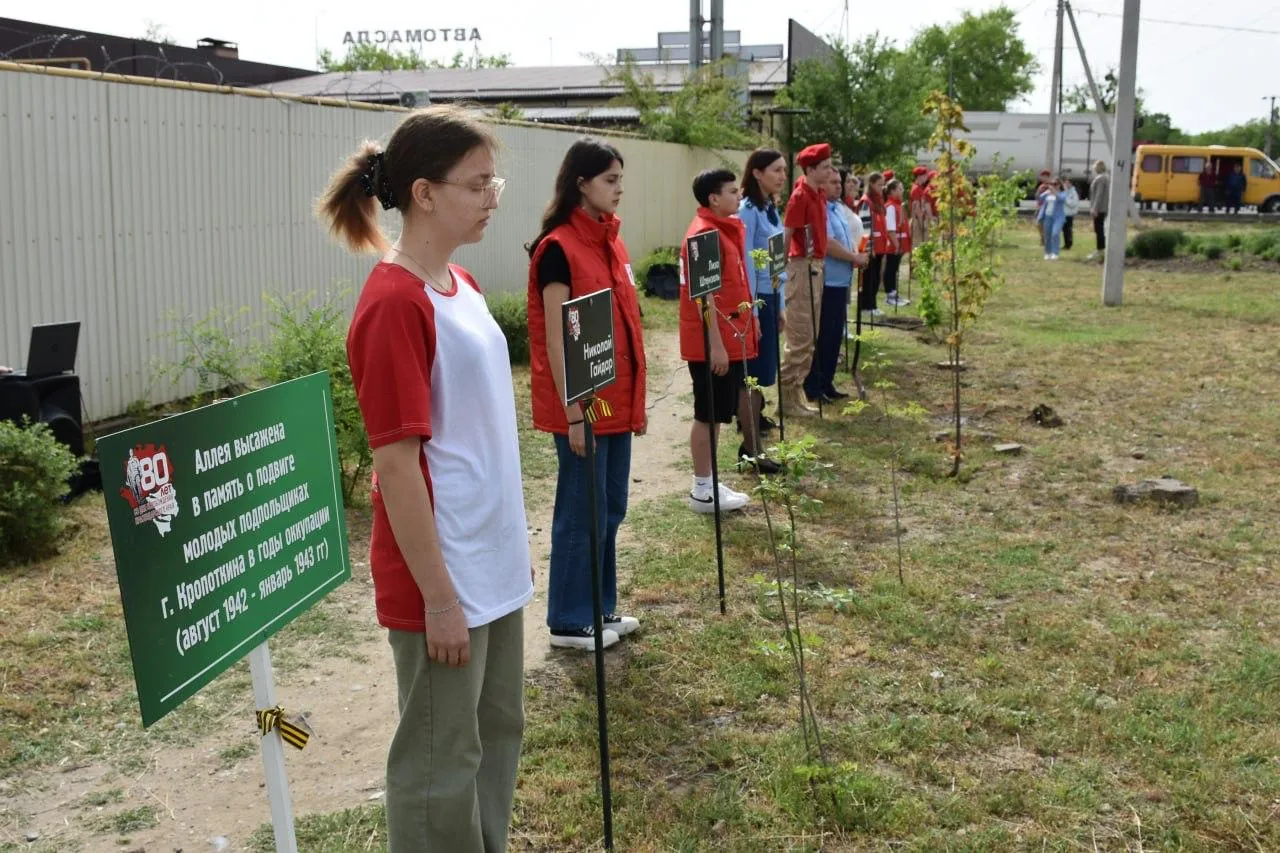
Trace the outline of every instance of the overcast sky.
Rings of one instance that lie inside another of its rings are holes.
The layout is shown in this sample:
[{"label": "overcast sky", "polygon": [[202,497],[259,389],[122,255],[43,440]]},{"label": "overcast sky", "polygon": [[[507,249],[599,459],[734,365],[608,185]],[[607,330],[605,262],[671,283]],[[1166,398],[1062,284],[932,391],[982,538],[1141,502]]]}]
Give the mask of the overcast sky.
[{"label": "overcast sky", "polygon": [[[404,0],[383,0],[373,5],[229,0],[186,7],[154,0],[51,0],[38,4],[0,0],[0,16],[127,36],[140,36],[152,21],[179,44],[193,45],[199,37],[213,37],[239,42],[241,58],[309,68],[314,67],[317,47],[341,52],[343,35],[347,30],[477,28],[483,53],[509,52],[517,65],[579,64],[587,53],[614,56],[617,48],[655,46],[657,32],[688,29],[688,2],[603,3],[598,0],[489,0],[479,3],[429,4]],[[1176,125],[1194,133],[1267,115],[1263,95],[1280,95],[1280,53],[1277,36],[1170,25],[1156,19],[1280,31],[1280,0],[1146,0],[1138,61],[1138,81],[1151,109],[1170,113]],[[823,36],[840,33],[845,3],[822,0],[725,0],[726,28],[741,30],[744,43],[785,43],[788,16]],[[915,0],[910,3],[853,3],[848,32],[855,37],[875,30],[902,43],[926,24],[958,18],[960,8],[982,10],[998,3]],[[1056,0],[1008,0],[1018,14],[1022,35],[1043,66],[1035,94],[1015,111],[1047,111]],[[1081,0],[1076,10],[1091,64],[1099,75],[1119,59],[1121,19],[1092,13],[1121,13],[1124,0]],[[1083,82],[1083,71],[1067,27],[1065,71],[1066,83]],[[426,49],[427,55],[449,58],[455,45],[438,43]]]}]

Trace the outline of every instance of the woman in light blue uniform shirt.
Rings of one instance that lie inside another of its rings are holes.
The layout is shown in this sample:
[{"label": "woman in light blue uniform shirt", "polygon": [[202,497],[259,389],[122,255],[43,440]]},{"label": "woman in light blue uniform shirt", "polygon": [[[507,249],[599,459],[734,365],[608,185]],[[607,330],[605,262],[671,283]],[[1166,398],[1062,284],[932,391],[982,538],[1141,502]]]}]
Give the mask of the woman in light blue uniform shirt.
[{"label": "woman in light blue uniform shirt", "polygon": [[818,337],[812,367],[803,387],[808,399],[833,403],[850,396],[835,387],[834,380],[839,364],[840,349],[846,334],[849,299],[856,268],[867,264],[867,256],[857,251],[861,241],[862,231],[861,224],[844,203],[847,173],[833,172],[824,191],[827,200],[828,246],[824,264],[824,284]]},{"label": "woman in light blue uniform shirt", "polygon": [[[783,233],[783,219],[773,200],[785,188],[787,177],[787,163],[783,154],[775,149],[759,148],[750,154],[744,172],[739,216],[746,225],[747,258],[756,249],[767,250],[770,236]],[[774,386],[777,381],[779,335],[785,327],[784,307],[781,300],[787,274],[780,274],[776,293],[768,268],[761,270],[750,264],[751,268],[750,286],[753,300],[763,301],[757,312],[761,334],[757,358],[748,361],[747,372],[762,388]],[[761,434],[776,428],[776,423],[763,414],[763,393],[755,390],[752,411],[758,414],[758,427],[751,431],[758,441]],[[744,444],[748,450],[761,450],[752,447],[750,438],[744,429]]]}]

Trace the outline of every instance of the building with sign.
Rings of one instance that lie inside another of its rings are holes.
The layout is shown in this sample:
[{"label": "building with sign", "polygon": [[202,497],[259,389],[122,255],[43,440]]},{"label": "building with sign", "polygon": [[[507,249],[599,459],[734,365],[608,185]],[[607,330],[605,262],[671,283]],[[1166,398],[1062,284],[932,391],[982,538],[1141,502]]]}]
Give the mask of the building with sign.
[{"label": "building with sign", "polygon": [[[591,65],[465,69],[438,69],[325,73],[287,81],[272,86],[273,91],[303,96],[319,96],[382,104],[396,104],[413,107],[434,103],[465,102],[483,107],[519,111],[514,114],[528,121],[578,125],[626,125],[638,120],[636,109],[612,103],[623,91],[622,84],[609,78],[614,65]],[[787,82],[789,71],[782,44],[742,45],[737,31],[724,31],[724,55],[736,58],[735,72],[743,81],[748,103],[758,111],[768,107]],[[690,73],[689,32],[659,33],[656,47],[618,49],[616,63],[632,62],[645,74],[651,76],[659,92],[678,91]],[[702,61],[709,59],[709,44],[703,42]]]}]

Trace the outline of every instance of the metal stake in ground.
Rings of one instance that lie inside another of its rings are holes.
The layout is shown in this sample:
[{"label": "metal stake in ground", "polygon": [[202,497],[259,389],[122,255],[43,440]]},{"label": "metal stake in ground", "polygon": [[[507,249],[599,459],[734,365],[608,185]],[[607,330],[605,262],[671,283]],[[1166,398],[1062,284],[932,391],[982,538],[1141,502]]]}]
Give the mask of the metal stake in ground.
[{"label": "metal stake in ground", "polygon": [[771,283],[774,297],[775,327],[775,375],[778,392],[778,411],[779,441],[785,441],[785,419],[781,377],[782,373],[782,335],[778,321],[783,315],[784,307],[779,290],[779,276],[786,266],[786,251],[782,232],[770,237],[769,242]]},{"label": "metal stake in ground", "polygon": [[607,401],[595,397],[596,392],[612,383],[616,377],[611,290],[606,288],[564,303],[562,307],[562,326],[564,361],[564,395],[566,407],[576,402],[582,405],[589,506],[589,546],[590,550],[599,755],[605,849],[613,851],[613,836],[603,635],[602,564],[598,522],[599,518],[594,431],[593,424],[600,417],[612,414]]},{"label": "metal stake in ground", "polygon": [[722,276],[719,231],[707,230],[686,238],[683,251],[687,269],[687,292],[685,296],[696,303],[700,311],[706,367],[713,506],[716,540],[720,611],[722,615],[726,612],[723,547],[719,493],[717,425],[714,404],[712,358],[710,340],[710,324],[717,321],[715,307],[708,302],[722,285]]},{"label": "metal stake in ground", "polygon": [[779,287],[778,278],[776,274],[771,277],[774,297],[775,325],[774,335],[776,340],[775,353],[775,383],[778,390],[778,415],[779,441],[785,441],[785,419],[781,379],[782,361],[781,351],[783,343],[777,320],[782,316],[783,307],[779,298]]},{"label": "metal stake in ground", "polygon": [[852,364],[850,372],[858,392],[859,399],[866,401],[866,392],[860,374],[859,366],[862,328],[862,315],[861,306],[862,290],[864,285],[865,269],[858,269],[856,285],[858,293],[854,298],[857,309],[855,315],[855,337]]},{"label": "metal stake in ground", "polygon": [[[592,425],[594,415],[584,417],[584,439],[588,479],[588,493],[590,509],[590,543],[593,616],[595,646],[594,650],[597,705],[599,756],[603,818],[604,841],[606,850],[613,850],[613,836],[607,713],[603,636],[602,574],[603,570],[599,539],[594,432]],[[594,399],[583,410],[594,412]]]},{"label": "metal stake in ground", "polygon": [[[814,254],[814,247],[812,229],[811,225],[805,225],[806,255],[806,264],[808,279],[808,289],[812,336],[811,356],[810,363],[812,368],[812,360],[816,355],[818,336],[818,320],[816,314],[814,287],[814,272],[813,268]],[[823,394],[821,392],[818,396],[819,418],[824,419]]]},{"label": "metal stake in ground", "polygon": [[709,432],[712,479],[712,490],[717,559],[719,606],[722,615],[726,613],[726,603],[722,527],[719,493],[717,427],[713,387],[715,377],[712,365],[710,339],[710,323],[715,322],[714,310],[706,296],[698,299],[703,318],[703,339],[707,373]]}]

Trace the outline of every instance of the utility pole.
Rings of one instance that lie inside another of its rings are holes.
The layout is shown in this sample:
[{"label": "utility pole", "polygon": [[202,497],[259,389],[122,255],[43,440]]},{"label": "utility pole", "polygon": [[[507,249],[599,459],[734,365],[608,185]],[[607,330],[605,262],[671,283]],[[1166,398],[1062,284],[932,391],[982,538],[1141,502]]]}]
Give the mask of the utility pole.
[{"label": "utility pole", "polygon": [[702,26],[703,28],[702,7],[701,0],[690,0],[689,58],[690,75],[696,72],[701,64]]},{"label": "utility pole", "polygon": [[1265,152],[1268,158],[1273,157],[1273,147],[1276,135],[1277,115],[1276,101],[1279,96],[1272,95],[1270,96],[1264,96],[1263,100],[1270,100],[1270,106],[1266,139],[1265,146]]},{"label": "utility pole", "polygon": [[[1070,24],[1092,97],[1094,101],[1096,113],[1102,126],[1111,157],[1115,157],[1115,139],[1111,119],[1107,113],[1089,63],[1081,36],[1069,0],[1064,0],[1067,19]],[[1139,218],[1137,204],[1130,199],[1126,204],[1129,216],[1136,223]]]},{"label": "utility pole", "polygon": [[1053,171],[1055,162],[1055,145],[1057,138],[1057,115],[1061,107],[1060,96],[1063,73],[1064,13],[1064,0],[1058,0],[1054,57],[1051,85],[1051,95],[1046,144],[1045,168]]},{"label": "utility pole", "polygon": [[1110,184],[1109,209],[1103,283],[1103,304],[1112,308],[1123,303],[1123,280],[1126,242],[1127,218],[1122,212],[1128,209],[1131,197],[1130,189],[1133,170],[1132,154],[1136,98],[1136,73],[1139,27],[1140,0],[1124,0],[1120,65],[1118,78],[1115,133]]},{"label": "utility pole", "polygon": [[724,23],[723,0],[710,0],[709,63],[714,64],[723,59],[725,51],[724,36]]}]

